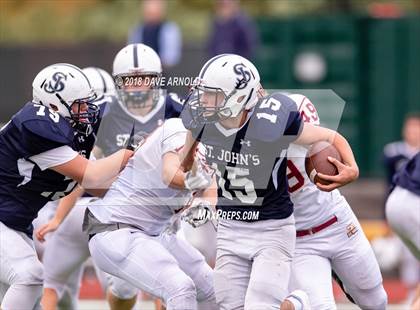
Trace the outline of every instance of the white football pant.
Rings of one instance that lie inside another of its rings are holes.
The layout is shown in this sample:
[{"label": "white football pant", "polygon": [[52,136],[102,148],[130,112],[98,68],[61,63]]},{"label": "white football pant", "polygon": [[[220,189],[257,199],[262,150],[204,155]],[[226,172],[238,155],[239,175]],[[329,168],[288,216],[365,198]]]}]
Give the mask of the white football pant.
[{"label": "white football pant", "polygon": [[[83,274],[84,264],[90,256],[87,234],[82,231],[82,224],[85,210],[87,204],[91,198],[81,198],[79,200],[59,227],[48,239],[44,252],[44,287],[54,289],[60,300],[65,292],[70,295],[72,308],[76,308],[79,292],[81,278]],[[109,283],[110,288],[114,295],[122,299],[129,299],[137,295],[138,290],[123,281],[116,279],[106,274],[94,265],[96,273],[105,293]]]},{"label": "white football pant", "polygon": [[386,205],[386,215],[388,222],[392,228],[400,237],[416,257],[420,261],[420,196],[417,195],[401,187],[397,186],[392,192],[388,198]]},{"label": "white football pant", "polygon": [[381,273],[373,251],[357,219],[347,203],[345,202],[339,212],[335,215],[338,221],[330,226],[314,234],[298,237],[296,241],[296,248],[292,266],[292,272],[289,290],[301,289],[308,294],[312,309],[336,309],[332,287],[331,268],[335,271],[343,283],[346,291],[362,309],[382,310],[386,308],[387,300],[387,295],[383,287]]},{"label": "white football pant", "polygon": [[272,309],[278,310],[282,301],[288,294],[288,286],[296,235],[293,215],[288,218],[277,220],[265,220],[253,222],[248,222],[229,220],[219,220],[217,236],[217,252],[215,272],[215,287],[216,299],[221,310],[233,310],[242,309],[249,310]]},{"label": "white football pant", "polygon": [[3,310],[32,309],[40,299],[42,292],[42,281],[43,267],[37,256],[32,239],[22,232],[11,229],[0,222],[0,279],[2,295],[0,298],[1,304],[0,308]]},{"label": "white football pant", "polygon": [[125,280],[134,286],[163,300],[168,310],[193,310],[197,309],[197,301],[202,301],[204,306],[198,309],[212,310],[216,309],[213,286],[213,271],[205,261],[203,256],[190,244],[172,234],[165,233],[159,236],[149,236],[139,230],[127,228],[105,232],[96,234],[89,242],[89,246],[93,260],[103,271]]}]

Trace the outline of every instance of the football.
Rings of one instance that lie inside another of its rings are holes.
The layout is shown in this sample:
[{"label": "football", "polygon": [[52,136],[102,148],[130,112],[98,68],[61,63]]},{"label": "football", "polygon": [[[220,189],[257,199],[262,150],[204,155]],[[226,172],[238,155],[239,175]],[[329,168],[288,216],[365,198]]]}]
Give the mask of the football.
[{"label": "football", "polygon": [[341,157],[339,153],[335,147],[327,142],[324,141],[313,144],[308,151],[305,161],[305,169],[308,176],[313,183],[317,183],[318,182],[327,186],[330,182],[329,181],[321,180],[317,175],[318,172],[328,175],[337,175],[338,171],[335,165],[328,161],[328,156],[335,158],[341,162]]}]

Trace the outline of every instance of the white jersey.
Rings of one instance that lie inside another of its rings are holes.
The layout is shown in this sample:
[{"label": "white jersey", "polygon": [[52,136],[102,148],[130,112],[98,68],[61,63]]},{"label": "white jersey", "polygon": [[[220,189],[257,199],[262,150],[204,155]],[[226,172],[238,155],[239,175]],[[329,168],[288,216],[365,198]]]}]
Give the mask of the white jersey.
[{"label": "white jersey", "polygon": [[129,161],[127,165],[113,184],[103,199],[95,201],[89,208],[96,218],[103,223],[125,223],[138,228],[150,235],[159,235],[168,224],[175,211],[183,207],[191,196],[191,191],[169,188],[162,180],[162,157],[165,153],[177,151],[185,145],[186,131],[180,119],[173,118],[166,121],[152,133]]},{"label": "white jersey", "polygon": [[330,192],[325,192],[318,189],[310,180],[305,170],[305,157],[308,150],[304,147],[292,143],[288,149],[287,158],[288,158],[287,173],[289,187],[289,191],[294,207],[294,214],[296,222],[296,230],[308,229],[319,225],[327,221],[333,216],[346,200],[337,189]]}]

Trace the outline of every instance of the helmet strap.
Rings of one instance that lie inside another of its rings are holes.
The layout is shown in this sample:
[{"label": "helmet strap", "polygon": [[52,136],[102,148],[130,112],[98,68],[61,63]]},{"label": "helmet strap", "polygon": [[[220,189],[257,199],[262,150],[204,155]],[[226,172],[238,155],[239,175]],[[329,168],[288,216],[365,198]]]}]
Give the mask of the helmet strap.
[{"label": "helmet strap", "polygon": [[245,102],[243,106],[246,107],[248,103],[252,97],[252,96],[254,92],[254,88],[253,87],[249,93],[248,97]]}]

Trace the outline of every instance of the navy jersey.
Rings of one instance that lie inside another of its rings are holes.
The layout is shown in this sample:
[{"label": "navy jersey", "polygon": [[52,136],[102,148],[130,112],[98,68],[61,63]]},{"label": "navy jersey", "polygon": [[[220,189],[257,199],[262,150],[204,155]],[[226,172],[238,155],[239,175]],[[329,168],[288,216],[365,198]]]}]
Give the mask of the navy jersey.
[{"label": "navy jersey", "polygon": [[102,121],[99,130],[96,144],[102,151],[105,157],[125,147],[132,131],[138,135],[141,134],[148,135],[155,129],[162,124],[165,119],[179,116],[182,109],[182,105],[177,96],[173,94],[165,96],[161,96],[156,105],[146,116],[133,116],[118,102],[116,97],[112,97],[112,102],[106,104],[104,109]]},{"label": "navy jersey", "polygon": [[[290,143],[294,141],[300,133],[303,123],[293,100],[283,94],[275,93],[260,100],[241,129],[225,129],[219,124],[211,124],[205,125],[199,141],[206,147],[206,161],[216,172],[218,187],[218,201],[217,208],[226,211],[234,211],[238,214],[250,210],[258,212],[259,216],[256,220],[277,219],[285,218],[291,215],[293,211],[293,205],[289,197],[286,173],[286,151]],[[244,217],[238,215],[234,219],[250,221]],[[188,120],[183,113],[183,120],[187,124]]]},{"label": "navy jersey", "polygon": [[30,157],[63,146],[68,146],[83,156],[89,157],[94,144],[94,135],[85,136],[74,131],[69,122],[58,114],[41,105],[29,102],[22,108],[0,132],[0,221],[11,228],[32,235],[32,222],[39,210],[49,201],[58,199],[70,193],[75,186],[76,182],[50,169],[42,170]]},{"label": "navy jersey", "polygon": [[396,174],[393,179],[394,184],[406,189],[415,194],[420,196],[420,152],[418,152],[411,160],[407,162],[405,166],[400,169]]}]

